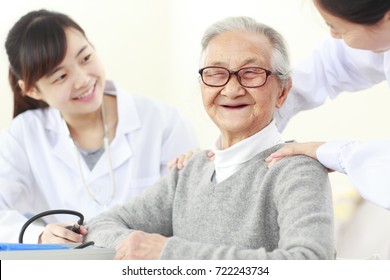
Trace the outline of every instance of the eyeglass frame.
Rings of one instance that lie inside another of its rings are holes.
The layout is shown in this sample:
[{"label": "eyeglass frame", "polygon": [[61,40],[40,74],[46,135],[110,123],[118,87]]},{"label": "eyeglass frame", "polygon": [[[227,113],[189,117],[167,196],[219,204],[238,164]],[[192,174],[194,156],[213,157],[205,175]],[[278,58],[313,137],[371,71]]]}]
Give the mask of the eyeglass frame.
[{"label": "eyeglass frame", "polygon": [[[262,67],[244,67],[239,69],[235,71],[233,71],[225,67],[219,66],[207,66],[197,70],[200,75],[202,82],[206,85],[212,87],[222,87],[226,85],[227,85],[230,80],[232,75],[235,75],[239,84],[244,87],[247,88],[257,88],[261,87],[265,85],[270,75],[276,75],[280,76],[284,74],[278,72],[274,72],[270,70],[266,69]],[[246,86],[241,83],[241,78],[238,74],[238,71],[239,72],[246,69],[253,69],[253,68],[262,70],[265,72],[266,76],[264,80],[264,83],[258,86]],[[209,69],[211,68],[215,68],[227,70],[229,74],[229,76],[227,80],[224,84],[220,85],[211,85],[206,83],[203,78],[203,72],[205,69]]]}]

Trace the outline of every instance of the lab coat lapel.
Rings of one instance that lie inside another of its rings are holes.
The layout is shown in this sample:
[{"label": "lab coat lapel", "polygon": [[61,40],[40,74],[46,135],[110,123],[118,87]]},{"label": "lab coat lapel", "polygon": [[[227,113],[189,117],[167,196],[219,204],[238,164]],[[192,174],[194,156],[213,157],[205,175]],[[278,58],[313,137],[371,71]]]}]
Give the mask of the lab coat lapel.
[{"label": "lab coat lapel", "polygon": [[59,111],[50,107],[48,110],[48,117],[46,121],[46,129],[53,132],[53,154],[57,159],[61,161],[66,165],[72,170],[79,173],[78,169],[76,153],[75,147],[70,135],[68,128],[65,122],[62,118]]},{"label": "lab coat lapel", "polygon": [[[141,127],[141,123],[137,108],[136,107],[132,95],[125,92],[122,89],[111,84],[114,88],[114,91],[117,97],[118,115],[118,123],[114,140],[110,144],[110,149],[112,169],[114,170],[131,158],[134,152],[131,147],[130,143],[132,134]],[[92,170],[90,180],[92,181],[109,173],[109,160],[107,156],[107,152],[105,152]]]},{"label": "lab coat lapel", "polygon": [[115,138],[115,139],[110,145],[110,159],[108,158],[107,151],[102,155],[91,172],[90,173],[90,177],[86,180],[91,182],[105,175],[109,174],[110,168],[110,163],[113,171],[117,168],[127,160],[133,156],[133,152],[127,140],[126,136],[122,134]]}]

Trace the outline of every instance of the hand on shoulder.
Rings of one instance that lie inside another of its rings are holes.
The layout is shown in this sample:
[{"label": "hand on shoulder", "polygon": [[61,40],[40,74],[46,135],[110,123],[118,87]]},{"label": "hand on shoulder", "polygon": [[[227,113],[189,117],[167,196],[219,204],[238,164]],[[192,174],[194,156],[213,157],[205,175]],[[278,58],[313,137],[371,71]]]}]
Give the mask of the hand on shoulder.
[{"label": "hand on shoulder", "polygon": [[[196,149],[198,150],[190,151],[186,152],[186,153],[179,156],[175,158],[168,162],[167,166],[169,171],[170,170],[175,166],[180,170],[184,168],[184,167],[191,158],[197,153],[201,151],[201,149]],[[215,155],[211,150],[208,154],[210,160],[213,160],[215,156]]]},{"label": "hand on shoulder", "polygon": [[267,157],[265,161],[268,163],[268,167],[270,167],[274,164],[279,160],[285,157],[299,155],[305,155],[310,157],[316,160],[318,160],[316,154],[317,150],[321,145],[325,143],[326,142],[307,142],[305,143],[288,143],[278,150],[270,155],[271,156]]}]

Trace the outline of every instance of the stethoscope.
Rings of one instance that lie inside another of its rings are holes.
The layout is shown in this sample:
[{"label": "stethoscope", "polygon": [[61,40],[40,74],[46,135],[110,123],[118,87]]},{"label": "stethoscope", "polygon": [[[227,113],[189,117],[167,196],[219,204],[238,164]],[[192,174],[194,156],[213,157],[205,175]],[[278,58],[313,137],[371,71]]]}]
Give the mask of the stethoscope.
[{"label": "stethoscope", "polygon": [[[109,199],[105,203],[100,201],[94,193],[90,189],[85,178],[83,170],[81,163],[81,159],[80,152],[75,142],[71,136],[69,131],[69,137],[75,149],[77,164],[80,176],[84,189],[88,195],[93,201],[99,205],[104,207],[104,209],[107,209],[107,205],[111,202],[114,197],[116,191],[116,187],[115,178],[113,172],[112,160],[110,151],[108,133],[108,128],[107,124],[105,111],[104,107],[103,98],[101,108],[101,113],[103,125],[103,146],[107,156],[108,167],[111,183],[111,191]],[[67,125],[64,119],[63,120],[64,126],[68,129]]]}]

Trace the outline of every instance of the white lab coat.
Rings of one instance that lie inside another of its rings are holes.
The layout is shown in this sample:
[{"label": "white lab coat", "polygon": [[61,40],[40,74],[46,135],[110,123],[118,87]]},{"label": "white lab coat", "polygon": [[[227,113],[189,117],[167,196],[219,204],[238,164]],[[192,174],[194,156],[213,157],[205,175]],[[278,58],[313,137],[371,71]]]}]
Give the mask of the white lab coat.
[{"label": "white lab coat", "polygon": [[[17,242],[19,230],[26,220],[24,213],[34,214],[51,209],[69,209],[79,211],[84,215],[86,221],[104,210],[104,207],[94,202],[84,189],[77,161],[76,149],[69,135],[69,131],[58,110],[50,108],[43,110],[30,110],[16,117],[2,133],[0,140],[0,242]],[[108,204],[108,208],[136,196],[157,180],[165,173],[167,162],[177,156],[198,147],[196,136],[192,127],[175,109],[155,100],[124,92],[121,88],[117,87],[118,121],[115,138],[110,144],[112,163],[116,185],[115,198]],[[91,172],[81,157],[82,171],[88,185],[103,184],[110,190],[111,186],[107,156],[103,154]],[[25,233],[24,242],[37,243],[37,234],[42,233],[42,228],[31,225]],[[46,219],[47,222],[68,221],[77,221],[78,217],[57,215]]]},{"label": "white lab coat", "polygon": [[[283,107],[274,114],[279,130],[283,130],[290,118],[300,111],[314,108],[321,105],[329,98],[334,99],[343,91],[357,91],[369,88],[385,79],[390,86],[390,51],[382,53],[374,53],[370,51],[360,50],[350,48],[341,40],[329,38],[310,57],[294,68],[292,73],[293,87]],[[317,154],[319,161],[327,167],[347,174],[352,182],[364,198],[382,207],[390,209],[390,141],[370,141],[366,142],[350,141],[332,141],[323,145],[318,149]]]}]

